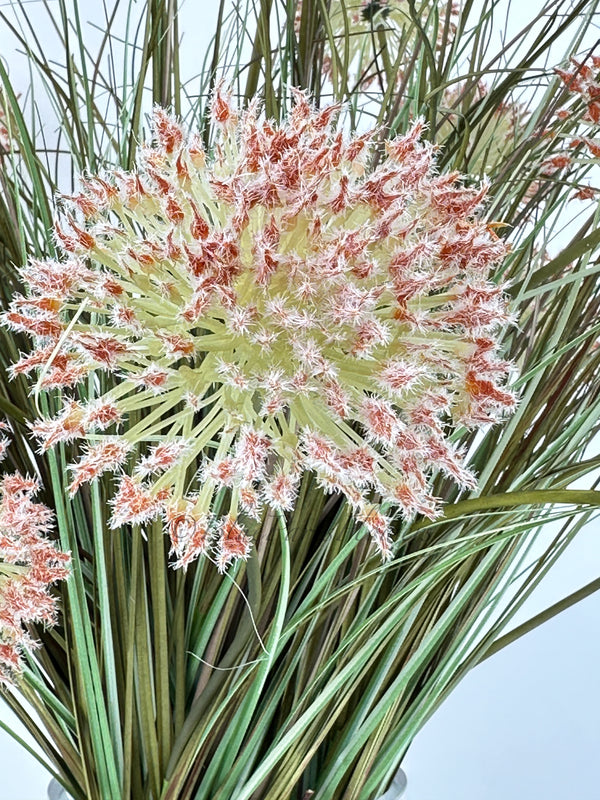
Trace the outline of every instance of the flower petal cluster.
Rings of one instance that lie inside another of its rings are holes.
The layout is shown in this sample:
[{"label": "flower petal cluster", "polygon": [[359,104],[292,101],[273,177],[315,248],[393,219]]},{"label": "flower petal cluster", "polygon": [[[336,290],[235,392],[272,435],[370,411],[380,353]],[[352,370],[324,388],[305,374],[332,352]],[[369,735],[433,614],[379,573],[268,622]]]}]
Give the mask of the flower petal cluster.
[{"label": "flower petal cluster", "polygon": [[[22,653],[37,645],[26,630],[30,623],[56,624],[57,602],[49,588],[54,582],[68,578],[70,555],[60,551],[47,535],[52,527],[53,514],[49,508],[33,499],[39,487],[36,480],[23,477],[19,473],[5,476],[0,480],[0,684],[13,682],[22,667]],[[7,440],[4,436],[1,442],[5,445]]]},{"label": "flower petal cluster", "polygon": [[[458,174],[436,175],[432,147],[420,141],[422,122],[386,145],[387,159],[370,172],[373,132],[347,137],[333,124],[339,108],[314,109],[300,92],[288,119],[279,126],[263,118],[255,104],[239,114],[222,92],[214,94],[211,113],[218,133],[213,152],[205,153],[198,133],[188,133],[159,107],[153,117],[155,141],[140,148],[136,170],[85,178],[80,194],[65,200],[55,228],[64,259],[31,263],[22,272],[27,294],[16,298],[4,318],[10,327],[30,333],[35,348],[12,367],[13,374],[37,372],[40,387],[62,387],[65,405],[55,418],[38,420],[32,428],[43,449],[68,440],[88,443],[82,458],[73,465],[72,492],[110,469],[120,474],[112,504],[114,526],[163,517],[180,567],[202,553],[212,555],[221,568],[250,552],[246,521],[259,519],[265,505],[286,511],[293,507],[302,473],[311,469],[325,490],[343,492],[385,556],[390,552],[389,521],[379,510],[382,500],[405,514],[437,515],[439,502],[430,493],[431,476],[440,471],[467,488],[476,484],[448,437],[454,425],[479,426],[497,421],[516,401],[504,385],[511,366],[497,355],[498,334],[509,319],[502,287],[490,280],[491,269],[505,257],[506,246],[479,217],[487,186],[464,187]],[[77,382],[99,370],[117,377],[108,392],[92,401],[78,399]],[[216,519],[211,511],[214,495],[224,489],[226,516]]]}]

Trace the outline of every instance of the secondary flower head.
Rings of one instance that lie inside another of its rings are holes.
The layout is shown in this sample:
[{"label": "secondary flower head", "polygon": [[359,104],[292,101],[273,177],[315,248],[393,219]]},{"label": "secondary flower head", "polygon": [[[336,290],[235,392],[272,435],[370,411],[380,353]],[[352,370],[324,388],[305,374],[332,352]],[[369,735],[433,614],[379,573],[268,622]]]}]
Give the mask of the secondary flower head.
[{"label": "secondary flower head", "polygon": [[[47,535],[52,526],[52,511],[33,499],[39,488],[37,481],[17,474],[3,475],[0,481],[0,684],[13,682],[21,669],[23,652],[37,645],[26,630],[31,623],[55,624],[57,608],[56,598],[50,593],[50,587],[55,581],[67,579],[69,572],[69,555],[60,551]],[[8,439],[3,435],[1,440],[0,461],[4,456]],[[0,430],[9,430],[4,423],[0,422]]]},{"label": "secondary flower head", "polygon": [[6,104],[4,94],[0,91],[0,161],[3,156],[11,150],[11,137],[7,125]]},{"label": "secondary flower head", "polygon": [[[567,69],[555,68],[555,72],[561,78],[569,92],[580,97],[587,107],[582,120],[596,126],[600,121],[600,82],[599,78],[600,68],[600,56],[593,55],[582,64],[575,58],[570,58],[571,68]],[[565,109],[564,114],[569,113]]]},{"label": "secondary flower head", "polygon": [[[340,62],[347,64],[347,79],[349,83],[365,89],[380,81],[386,70],[400,84],[416,50],[422,47],[424,36],[436,47],[450,44],[454,37],[460,9],[459,4],[454,4],[448,9],[447,1],[416,4],[406,0],[356,0],[342,3],[338,0],[331,0],[327,5],[328,13],[322,68],[324,74],[332,81],[336,82]],[[295,24],[296,35],[301,35],[303,2],[299,0],[296,7]],[[336,52],[332,52],[331,46],[334,41]]]},{"label": "secondary flower head", "polygon": [[[435,517],[438,505],[429,489],[431,474],[441,470],[468,488],[475,482],[447,438],[452,423],[476,426],[496,421],[515,400],[503,386],[510,366],[496,355],[498,331],[509,319],[501,287],[490,281],[490,269],[504,258],[506,247],[478,216],[487,187],[464,188],[458,174],[435,175],[432,146],[420,142],[422,122],[386,145],[387,160],[370,173],[371,133],[346,137],[334,125],[338,107],[315,110],[300,92],[288,119],[280,126],[262,118],[255,103],[240,114],[220,91],[212,101],[212,118],[219,131],[213,152],[205,153],[199,137],[157,107],[153,117],[155,142],[140,149],[136,171],[85,178],[81,193],[66,200],[55,230],[65,258],[49,262],[32,261],[23,271],[28,296],[14,298],[6,323],[31,334],[36,349],[12,367],[15,374],[39,370],[39,386],[73,389],[56,418],[39,420],[33,427],[43,450],[61,441],[86,440],[88,449],[73,467],[72,491],[111,468],[121,474],[112,506],[114,526],[163,516],[180,566],[201,553],[212,553],[221,568],[250,551],[244,521],[260,517],[262,505],[291,510],[303,471],[312,469],[326,490],[343,492],[384,553],[390,553],[389,527],[377,504],[387,501],[409,516],[417,512]],[[119,378],[110,390],[92,402],[78,401],[76,383],[99,369]],[[211,512],[214,493],[226,488],[226,516],[216,520]]]}]

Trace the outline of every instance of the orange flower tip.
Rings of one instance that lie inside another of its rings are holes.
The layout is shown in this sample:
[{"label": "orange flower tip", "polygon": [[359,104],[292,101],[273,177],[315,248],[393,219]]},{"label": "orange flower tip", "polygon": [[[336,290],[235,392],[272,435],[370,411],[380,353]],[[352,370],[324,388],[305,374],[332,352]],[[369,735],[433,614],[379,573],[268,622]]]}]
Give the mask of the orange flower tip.
[{"label": "orange flower tip", "polygon": [[135,473],[143,478],[151,475],[155,475],[166,471],[173,467],[180,459],[183,454],[191,447],[192,442],[186,441],[166,441],[158,444],[149,450],[148,455],[142,457],[136,466]]},{"label": "orange flower tip", "polygon": [[297,496],[299,481],[299,475],[278,471],[269,481],[264,484],[263,492],[263,496],[268,505],[275,509],[287,512],[292,510]]},{"label": "orange flower tip", "polygon": [[120,481],[116,495],[111,499],[112,513],[110,521],[111,528],[116,529],[125,524],[140,525],[150,521],[163,512],[164,499],[156,495],[148,485],[136,480],[130,476],[124,475]]},{"label": "orange flower tip", "polygon": [[117,425],[123,421],[123,417],[116,403],[106,397],[90,402],[84,409],[84,413],[83,426],[86,432],[90,432],[98,430],[105,430],[113,425]]},{"label": "orange flower tip", "polygon": [[251,548],[251,541],[240,524],[230,516],[222,518],[218,525],[218,539],[216,545],[216,561],[219,572],[224,572],[229,564],[234,561],[240,559],[247,560],[250,554]]},{"label": "orange flower tip", "polygon": [[588,186],[580,188],[573,196],[572,199],[576,199],[584,201],[594,199],[599,191],[591,187]]},{"label": "orange flower tip", "polygon": [[210,113],[213,124],[221,126],[225,129],[233,129],[237,123],[238,117],[236,112],[233,107],[231,100],[231,96],[225,92],[222,84],[215,88],[210,104]]},{"label": "orange flower tip", "polygon": [[160,106],[155,105],[153,111],[153,128],[157,140],[158,146],[164,149],[167,154],[171,154],[180,148],[183,142],[183,135],[180,127]]},{"label": "orange flower tip", "polygon": [[177,557],[173,565],[175,569],[186,569],[197,557],[208,555],[215,536],[215,525],[214,518],[209,514],[196,514],[193,509],[194,499],[190,498],[186,500],[166,504],[163,514],[171,542],[171,553]]},{"label": "orange flower tip", "polygon": [[7,436],[1,435],[0,438],[0,462],[5,458],[8,448],[10,444],[10,440]]},{"label": "orange flower tip", "polygon": [[123,465],[132,449],[132,445],[125,440],[114,437],[108,437],[103,441],[88,448],[78,463],[68,466],[74,476],[72,481],[68,488],[71,498],[83,483],[91,482],[95,480],[106,471],[114,471]]},{"label": "orange flower tip", "polygon": [[34,422],[27,422],[34,436],[40,440],[39,451],[41,454],[59,442],[70,442],[85,435],[85,430],[83,422],[84,416],[81,406],[71,401],[57,417],[50,419],[40,419]]},{"label": "orange flower tip", "polygon": [[383,559],[388,561],[391,557],[391,536],[390,519],[382,513],[375,505],[369,504],[365,504],[360,507],[357,513],[357,519],[362,522],[370,534]]},{"label": "orange flower tip", "polygon": [[251,486],[247,485],[241,487],[239,491],[240,504],[243,512],[252,519],[259,522],[262,512],[262,506],[261,497],[258,492]]},{"label": "orange flower tip", "polygon": [[131,344],[124,339],[104,331],[102,332],[79,333],[73,334],[72,341],[74,345],[93,365],[109,370],[113,370],[123,358],[131,356]]},{"label": "orange flower tip", "polygon": [[136,386],[149,391],[152,394],[159,395],[167,390],[170,376],[175,374],[170,370],[162,367],[155,363],[136,375],[128,376]]}]

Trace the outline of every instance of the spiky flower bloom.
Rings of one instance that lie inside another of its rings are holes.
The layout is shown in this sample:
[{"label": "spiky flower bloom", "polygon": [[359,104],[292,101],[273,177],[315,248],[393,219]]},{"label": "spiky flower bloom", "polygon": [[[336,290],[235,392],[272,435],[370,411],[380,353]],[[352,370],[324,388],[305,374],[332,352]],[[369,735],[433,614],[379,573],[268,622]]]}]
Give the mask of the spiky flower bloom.
[{"label": "spiky flower bloom", "polygon": [[[69,573],[69,555],[60,551],[47,535],[52,526],[52,512],[44,505],[32,500],[39,487],[36,480],[13,474],[4,476],[0,481],[0,684],[13,682],[22,667],[22,653],[37,645],[26,630],[30,623],[56,624],[57,600],[50,592],[50,587],[54,582],[66,579]],[[0,459],[4,454],[8,439],[3,435]]]},{"label": "spiky flower bloom", "polygon": [[[302,472],[312,469],[326,490],[343,492],[385,556],[390,552],[389,525],[378,503],[390,503],[405,514],[435,516],[439,505],[429,490],[431,476],[441,470],[466,488],[476,483],[447,438],[453,425],[480,426],[496,421],[515,399],[503,386],[510,366],[496,356],[497,333],[509,319],[501,287],[489,281],[490,269],[505,256],[505,246],[478,216],[487,187],[463,188],[458,174],[435,175],[432,147],[419,141],[422,124],[387,144],[387,160],[369,174],[371,133],[347,138],[332,124],[338,109],[314,110],[299,92],[288,120],[279,127],[260,117],[255,104],[239,115],[220,92],[212,102],[212,118],[219,131],[213,155],[205,154],[198,134],[188,134],[160,108],[154,111],[155,144],[140,148],[137,171],[87,178],[55,226],[65,259],[30,263],[21,273],[29,294],[15,298],[5,322],[32,335],[36,349],[12,367],[15,374],[39,369],[39,386],[74,390],[55,419],[41,419],[32,427],[44,450],[60,441],[86,440],[88,449],[73,467],[72,492],[110,468],[121,473],[112,503],[114,526],[163,516],[180,566],[202,553],[212,554],[221,568],[249,553],[248,520],[260,518],[264,503],[281,510],[292,509]],[[120,379],[103,396],[86,403],[75,396],[77,382],[100,369]],[[211,510],[214,494],[226,488],[226,516],[216,520]]]}]

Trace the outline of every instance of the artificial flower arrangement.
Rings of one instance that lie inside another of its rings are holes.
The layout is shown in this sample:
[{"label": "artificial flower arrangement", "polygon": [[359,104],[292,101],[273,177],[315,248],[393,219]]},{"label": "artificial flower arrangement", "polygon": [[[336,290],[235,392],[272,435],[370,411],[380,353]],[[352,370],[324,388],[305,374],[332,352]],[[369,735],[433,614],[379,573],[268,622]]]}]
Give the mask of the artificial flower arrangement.
[{"label": "artificial flower arrangement", "polygon": [[[538,245],[541,226],[530,233],[532,213],[556,203],[561,174],[584,175],[595,153],[596,62],[557,72],[564,86],[551,137],[526,132],[539,123],[515,101],[494,107],[493,93],[466,79],[445,88],[447,107],[437,126],[447,152],[436,143],[431,119],[412,115],[403,130],[343,128],[344,102],[319,105],[310,86],[291,87],[291,102],[276,121],[270,113],[272,85],[237,103],[223,81],[211,89],[204,130],[184,123],[161,102],[153,107],[149,134],[127,162],[84,172],[75,191],[59,195],[44,253],[31,236],[25,263],[14,265],[3,317],[8,346],[0,453],[6,466],[0,486],[0,670],[6,699],[37,737],[44,763],[74,798],[290,800],[296,798],[371,800],[385,791],[417,729],[464,672],[499,644],[506,616],[490,620],[502,581],[520,574],[520,553],[532,530],[551,517],[567,520],[557,550],[572,537],[597,500],[597,492],[568,487],[598,422],[595,394],[576,399],[592,423],[581,428],[565,405],[569,446],[549,411],[542,425],[534,394],[568,373],[591,383],[598,367],[594,331],[581,333],[598,303],[585,266],[597,243],[593,233],[552,260]],[[14,172],[5,172],[6,208],[11,209],[43,181],[9,76],[1,72],[11,109],[7,131]],[[478,169],[492,163],[491,181],[443,164],[455,138],[462,92],[503,120],[503,144],[489,156],[490,122],[480,115],[465,135],[479,137]],[[541,275],[558,283],[554,291],[582,313],[575,331],[570,313],[537,328],[538,303],[549,303]],[[432,23],[430,55],[443,61],[447,38],[461,36],[460,12],[450,4]],[[530,172],[501,206],[506,169],[526,146],[535,149]],[[303,2],[287,22],[301,49],[313,3]],[[400,82],[390,81],[385,95],[406,91],[414,65],[407,64]],[[382,33],[387,14],[361,15]],[[573,177],[566,187],[575,186],[581,201],[594,193]],[[522,469],[510,470],[516,452],[523,453]],[[513,224],[523,239],[501,235]],[[325,56],[334,63],[336,39]]]}]

